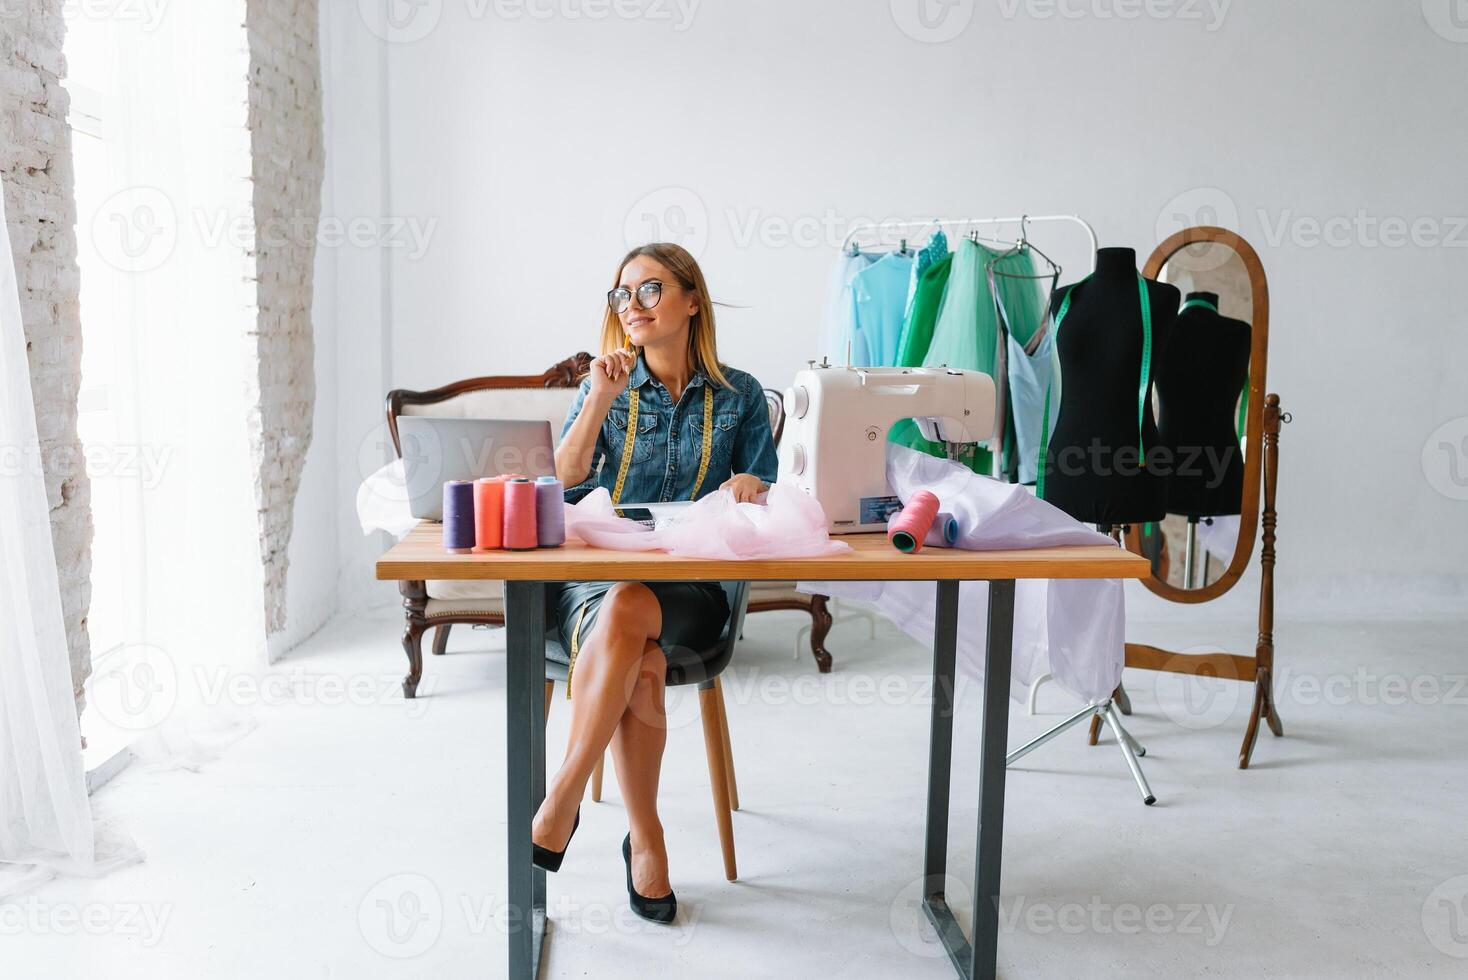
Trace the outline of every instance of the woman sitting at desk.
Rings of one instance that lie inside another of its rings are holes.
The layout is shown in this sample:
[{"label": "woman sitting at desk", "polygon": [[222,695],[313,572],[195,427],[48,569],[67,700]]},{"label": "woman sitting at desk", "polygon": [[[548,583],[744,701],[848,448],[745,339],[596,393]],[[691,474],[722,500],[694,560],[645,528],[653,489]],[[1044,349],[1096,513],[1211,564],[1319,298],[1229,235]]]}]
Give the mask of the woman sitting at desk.
[{"label": "woman sitting at desk", "polygon": [[[602,329],[601,350],[570,409],[556,454],[556,471],[573,501],[597,486],[606,486],[615,502],[642,503],[693,500],[727,487],[739,501],[753,501],[776,477],[776,456],[763,389],[751,375],[718,363],[714,315],[705,280],[693,256],[675,244],[653,244],[632,250],[620,263]],[[579,821],[579,805],[596,764],[610,748],[631,831],[623,846],[634,891],[628,898],[634,911],[645,918],[669,923],[677,913],[656,799],[666,736],[664,697],[667,648],[707,649],[718,641],[730,613],[725,592],[717,582],[582,582],[550,585],[546,603],[570,656],[568,688],[574,683],[569,744],[531,828],[535,864],[555,872]]]}]

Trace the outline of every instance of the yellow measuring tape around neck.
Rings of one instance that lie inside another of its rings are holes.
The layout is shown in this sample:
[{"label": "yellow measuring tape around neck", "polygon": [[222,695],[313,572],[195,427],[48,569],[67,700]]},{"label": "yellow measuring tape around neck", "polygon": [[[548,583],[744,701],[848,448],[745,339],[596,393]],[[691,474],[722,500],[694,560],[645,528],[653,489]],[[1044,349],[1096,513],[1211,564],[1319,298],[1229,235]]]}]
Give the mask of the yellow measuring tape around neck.
[{"label": "yellow measuring tape around neck", "polygon": [[[633,452],[638,426],[640,388],[633,388],[629,395],[627,425],[623,450],[615,485],[611,498],[614,505],[620,501]],[[713,399],[710,385],[705,380],[703,406],[703,427],[700,463],[690,500],[696,499],[707,473],[711,451]]]}]

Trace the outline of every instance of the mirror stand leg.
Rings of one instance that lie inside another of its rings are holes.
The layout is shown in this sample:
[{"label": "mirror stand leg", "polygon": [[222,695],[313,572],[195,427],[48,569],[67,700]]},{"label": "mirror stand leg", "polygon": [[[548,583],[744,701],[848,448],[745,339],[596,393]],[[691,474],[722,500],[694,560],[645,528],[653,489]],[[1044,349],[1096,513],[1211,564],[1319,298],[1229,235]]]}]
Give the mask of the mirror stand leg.
[{"label": "mirror stand leg", "polygon": [[1269,394],[1266,399],[1263,415],[1263,492],[1261,556],[1261,581],[1258,640],[1256,646],[1256,687],[1254,704],[1240,751],[1239,768],[1247,770],[1257,735],[1259,721],[1262,716],[1276,737],[1283,735],[1283,727],[1275,707],[1272,685],[1272,672],[1274,656],[1274,573],[1276,561],[1276,539],[1277,513],[1275,508],[1278,476],[1278,443],[1282,423],[1286,418],[1280,408],[1280,400],[1278,394]]},{"label": "mirror stand leg", "polygon": [[1269,670],[1261,670],[1257,683],[1263,692],[1263,698],[1265,705],[1264,717],[1272,732],[1277,737],[1282,737],[1284,733],[1282,723],[1276,710],[1275,701],[1272,691],[1272,677]]}]

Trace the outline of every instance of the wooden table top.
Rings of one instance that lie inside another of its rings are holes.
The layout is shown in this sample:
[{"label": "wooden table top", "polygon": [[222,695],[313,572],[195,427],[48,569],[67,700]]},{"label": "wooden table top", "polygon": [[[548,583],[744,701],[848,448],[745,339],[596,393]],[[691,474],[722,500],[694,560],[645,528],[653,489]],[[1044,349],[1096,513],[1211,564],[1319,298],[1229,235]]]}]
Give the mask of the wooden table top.
[{"label": "wooden table top", "polygon": [[899,580],[1116,579],[1141,579],[1150,574],[1150,561],[1116,546],[1103,545],[996,551],[926,548],[914,556],[897,551],[880,532],[837,536],[853,550],[825,557],[733,561],[675,557],[663,552],[627,552],[594,548],[576,540],[561,547],[518,552],[498,551],[461,555],[443,551],[441,525],[423,521],[376,562],[376,577],[380,580],[652,581],[717,580],[783,581],[798,580],[888,581]]}]

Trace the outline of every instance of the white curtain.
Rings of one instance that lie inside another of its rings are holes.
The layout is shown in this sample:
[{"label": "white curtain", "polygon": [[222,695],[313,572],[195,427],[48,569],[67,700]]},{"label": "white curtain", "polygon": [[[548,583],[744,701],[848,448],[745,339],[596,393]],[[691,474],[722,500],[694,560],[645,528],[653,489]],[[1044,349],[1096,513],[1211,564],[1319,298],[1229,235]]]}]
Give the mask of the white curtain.
[{"label": "white curtain", "polygon": [[[256,672],[264,663],[265,641],[260,533],[247,422],[258,377],[252,337],[256,325],[255,238],[246,88],[249,71],[242,1],[169,4],[157,23],[124,18],[85,20],[77,29],[96,31],[86,66],[90,85],[100,91],[105,162],[78,188],[84,323],[88,346],[102,354],[96,378],[83,381],[107,389],[108,422],[88,454],[106,459],[109,441],[150,465],[93,475],[94,499],[122,499],[121,518],[97,516],[111,581],[94,575],[94,592],[107,587],[127,592],[111,650],[96,661],[84,729],[128,742],[145,763],[195,768],[253,726],[254,704],[231,700],[229,679]],[[100,336],[91,331],[100,315],[108,319]],[[102,521],[118,522],[104,538]],[[107,284],[95,295],[88,284]]]},{"label": "white curtain", "polygon": [[[91,866],[94,856],[92,817],[85,782],[63,615],[43,473],[29,461],[40,460],[36,423],[15,266],[7,230],[0,237],[0,445],[11,449],[11,459],[22,462],[0,470],[0,899],[32,883],[54,865]],[[8,229],[0,200],[0,230]]]}]

